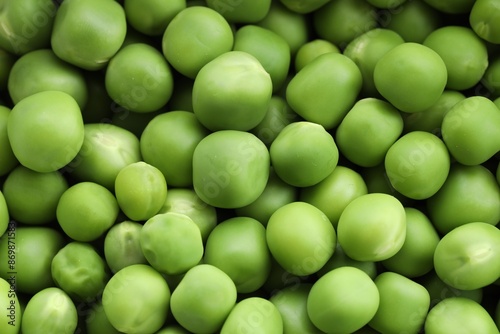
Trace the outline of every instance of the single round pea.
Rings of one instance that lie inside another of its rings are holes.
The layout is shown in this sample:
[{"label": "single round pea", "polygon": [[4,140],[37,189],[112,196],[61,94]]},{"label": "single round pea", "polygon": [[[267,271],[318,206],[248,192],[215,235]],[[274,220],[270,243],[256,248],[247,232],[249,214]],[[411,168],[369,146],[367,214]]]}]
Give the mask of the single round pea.
[{"label": "single round pea", "polygon": [[237,1],[227,0],[206,0],[207,5],[221,14],[228,22],[237,23],[254,23],[263,19],[269,11],[272,1],[270,0],[241,0]]},{"label": "single round pea", "polygon": [[269,249],[275,260],[286,270],[292,274],[303,276],[309,275],[314,273],[321,269],[333,254],[337,240],[336,233],[331,223],[322,211],[310,204],[303,202],[293,202],[283,206],[274,212],[270,218],[266,230],[266,237]]},{"label": "single round pea", "polygon": [[470,25],[477,35],[488,42],[495,44],[500,44],[500,24],[498,18],[500,14],[500,7],[495,0],[476,0],[473,5],[469,15],[469,21]]},{"label": "single round pea", "polygon": [[[400,112],[388,102],[374,98],[365,98],[357,101],[344,118],[338,127],[335,135],[335,139],[341,153],[349,160],[359,166],[368,167],[373,167],[383,162],[387,152],[400,136],[403,130],[403,120]],[[363,129],[363,133],[359,133],[356,129]]]},{"label": "single round pea", "polygon": [[205,248],[204,258],[204,263],[210,264],[224,271],[235,283],[238,293],[248,293],[256,291],[264,284],[268,277],[271,267],[271,256],[269,252],[266,240],[266,230],[262,224],[253,218],[245,217],[235,217],[226,220],[218,224],[213,230],[208,238]]},{"label": "single round pea", "polygon": [[277,175],[284,181],[292,186],[303,187],[312,186],[319,183],[332,173],[338,163],[339,153],[337,147],[333,138],[322,126],[315,123],[302,121],[289,124],[281,131],[271,145],[269,152],[270,153],[271,163]]},{"label": "single round pea", "polygon": [[370,277],[361,270],[353,267],[342,267],[333,270],[323,276],[314,283],[308,296],[307,303],[307,309],[309,317],[314,325],[324,332],[330,334],[351,333],[365,326],[374,316],[379,306],[380,298],[377,287]]},{"label": "single round pea", "polygon": [[180,326],[168,326],[163,328],[154,334],[191,334],[187,330]]},{"label": "single round pea", "polygon": [[455,288],[465,290],[472,290],[484,287],[496,281],[500,276],[500,267],[496,264],[500,263],[500,230],[496,227],[486,223],[473,222],[465,224],[454,229],[446,234],[439,242],[435,250],[434,257],[434,264],[437,275],[447,284]]},{"label": "single round pea", "polygon": [[57,220],[65,234],[76,241],[88,242],[95,240],[105,233],[115,222],[119,212],[119,206],[116,199],[112,193],[104,187],[98,184],[91,182],[80,182],[72,186],[63,193],[59,201],[56,211]]},{"label": "single round pea", "polygon": [[56,210],[59,200],[62,195],[68,188],[68,183],[62,174],[58,171],[43,173],[36,172],[21,165],[10,172],[3,184],[3,192],[12,218],[21,223],[34,225],[50,223],[56,219]]},{"label": "single round pea", "polygon": [[353,200],[346,206],[339,219],[337,232],[338,234],[338,241],[347,255],[354,260],[363,261],[381,261],[389,258],[396,254],[401,248],[404,243],[406,235],[406,215],[403,205],[394,197],[390,195],[379,193],[370,193],[361,196]]},{"label": "single round pea", "polygon": [[54,285],[54,281],[51,273],[51,262],[53,258],[57,253],[65,244],[65,240],[62,234],[56,229],[45,227],[31,227],[17,226],[14,221],[9,224],[6,232],[0,239],[0,277],[7,279],[14,277],[16,288],[18,292],[32,295],[43,289]]},{"label": "single round pea", "polygon": [[10,142],[8,136],[7,126],[8,120],[11,110],[9,108],[0,105],[0,176],[7,175],[15,166],[19,164],[12,150]]},{"label": "single round pea", "polygon": [[298,50],[294,60],[295,71],[298,72],[314,59],[323,54],[331,52],[336,53],[340,53],[340,49],[335,45],[327,40],[321,39],[316,39],[308,42],[302,45]]},{"label": "single round pea", "polygon": [[[192,6],[184,9],[176,15],[168,25],[162,37],[162,51],[168,62],[174,68],[180,73],[190,78],[194,79],[202,67],[220,55],[232,49],[234,40],[233,33],[230,26],[223,16],[216,11],[210,8],[201,6]],[[182,50],[191,50],[188,52],[182,52]]]},{"label": "single round pea", "polygon": [[200,141],[209,134],[209,131],[203,127],[192,112],[184,111],[169,111],[169,112],[158,115],[149,122],[143,132],[140,138],[140,142],[141,154],[145,162],[159,169],[163,174],[168,185],[175,187],[187,187],[192,185],[193,162],[193,152]]},{"label": "single round pea", "polygon": [[496,98],[500,97],[500,57],[497,57],[490,60],[487,68],[481,81],[486,87],[488,91],[491,95],[491,98]]},{"label": "single round pea", "polygon": [[186,0],[177,0],[165,2],[160,0],[151,0],[147,1],[135,0],[126,0],[123,4],[127,20],[128,23],[136,30],[144,34],[152,36],[159,36],[163,34],[168,25],[179,12],[186,8]]},{"label": "single round pea", "polygon": [[91,300],[101,294],[110,277],[109,270],[104,260],[90,244],[79,242],[71,242],[61,248],[51,261],[51,271],[55,284],[62,289],[71,297],[81,301]]},{"label": "single round pea", "polygon": [[403,275],[410,278],[421,276],[431,271],[434,267],[433,258],[435,250],[440,238],[437,232],[428,218],[423,212],[411,207],[405,207],[407,232],[403,247],[393,256],[381,262],[383,266],[390,271]]},{"label": "single round pea", "polygon": [[453,298],[448,298],[440,302],[433,308],[429,312],[426,319],[424,328],[426,334],[451,333],[456,333],[460,332],[494,334],[498,333],[498,329],[489,313],[478,303],[466,298],[458,297]]},{"label": "single round pea", "polygon": [[382,333],[418,333],[424,325],[430,304],[430,298],[429,293],[425,287],[400,274],[389,272],[384,272],[377,276],[374,281],[379,293],[380,299],[380,303],[376,313],[369,323],[371,327]]},{"label": "single round pea", "polygon": [[443,235],[457,227],[472,222],[483,222],[493,225],[497,224],[500,219],[500,187],[492,173],[482,165],[470,166],[463,166],[459,164],[453,164],[447,179],[439,191],[432,197],[426,201],[427,210],[430,220],[438,231]]},{"label": "single round pea", "polygon": [[124,41],[127,29],[127,25],[124,8],[116,1],[84,0],[69,0],[61,4],[57,11],[51,36],[51,47],[55,54],[64,61],[86,70],[94,71],[104,68],[121,47]]},{"label": "single round pea", "polygon": [[22,319],[22,314],[21,309],[17,295],[15,287],[15,282],[10,281],[0,278],[0,306],[6,316],[0,324],[0,329],[2,333],[9,334],[15,334],[19,333],[21,327]]},{"label": "single round pea", "polygon": [[97,183],[105,187],[109,190],[114,190],[115,182],[116,177],[120,170],[129,164],[141,161],[140,143],[138,138],[131,132],[115,125],[103,123],[96,123],[92,124],[85,124],[84,129],[84,140],[81,149],[73,160],[66,166],[64,170],[80,181],[87,181]]},{"label": "single round pea", "polygon": [[172,313],[175,319],[179,324],[190,332],[199,333],[212,333],[219,330],[235,305],[237,294],[236,287],[230,277],[218,268],[208,264],[201,264],[194,267],[188,271],[172,294],[170,305]]},{"label": "single round pea", "polygon": [[54,287],[49,287],[34,294],[29,300],[24,311],[22,321],[21,328],[22,332],[27,333],[39,334],[48,333],[73,334],[77,328],[78,318],[77,308],[68,295],[61,289]]},{"label": "single round pea", "polygon": [[421,44],[408,42],[399,45],[388,51],[377,63],[374,70],[374,82],[379,93],[398,109],[405,112],[415,112],[422,111],[432,106],[438,99],[444,90],[447,80],[447,72],[445,63],[436,52]]},{"label": "single round pea", "polygon": [[236,130],[247,131],[258,125],[263,119],[267,110],[272,95],[273,85],[271,77],[255,56],[243,51],[231,51],[217,57],[202,68],[195,79],[192,96],[194,113],[199,121],[211,131],[226,130]]},{"label": "single round pea", "polygon": [[38,172],[50,172],[55,171],[65,166],[76,156],[83,144],[84,132],[84,126],[80,109],[75,99],[68,94],[60,91],[43,91],[26,97],[17,103],[11,111],[8,119],[7,128],[8,137],[13,151],[20,163],[26,167]]},{"label": "single round pea", "polygon": [[102,299],[102,304],[107,317],[112,326],[121,332],[130,333],[137,333],[152,334],[159,330],[165,322],[167,315],[171,298],[170,288],[161,274],[148,265],[140,264],[136,264],[124,268],[113,275],[106,285],[103,292]]},{"label": "single round pea", "polygon": [[130,221],[123,221],[111,227],[106,234],[104,241],[104,255],[107,264],[113,273],[117,272],[121,269],[130,265],[137,264],[147,264],[147,261],[142,252],[140,244],[140,232],[143,226],[142,224]]},{"label": "single round pea", "polygon": [[268,300],[260,297],[250,297],[244,299],[237,303],[231,311],[224,323],[219,334],[229,334],[241,332],[248,333],[259,333],[264,334],[283,333],[283,323],[281,315],[275,305]]},{"label": "single round pea", "polygon": [[140,246],[145,257],[151,265],[155,269],[162,273],[173,275],[182,274],[198,264],[202,258],[204,249],[200,231],[196,224],[188,216],[177,213],[170,212],[163,214],[159,214],[149,219],[144,225],[140,232]]},{"label": "single round pea", "polygon": [[205,137],[197,146],[193,154],[193,186],[198,196],[206,203],[215,207],[224,208],[236,208],[248,205],[257,199],[264,190],[269,176],[270,162],[269,152],[264,144],[253,134],[247,132],[232,130],[225,130],[215,132]]},{"label": "single round pea", "polygon": [[307,65],[300,71],[293,76],[286,89],[286,99],[288,103],[293,110],[307,121],[318,123],[328,130],[338,126],[351,107],[353,106],[362,87],[362,76],[360,71],[354,62],[345,55],[334,53],[326,53],[316,58]]},{"label": "single round pea", "polygon": [[110,334],[121,334],[118,330],[112,326],[107,317],[102,304],[102,299],[92,305],[85,318],[85,327],[88,334],[99,334],[103,333]]}]

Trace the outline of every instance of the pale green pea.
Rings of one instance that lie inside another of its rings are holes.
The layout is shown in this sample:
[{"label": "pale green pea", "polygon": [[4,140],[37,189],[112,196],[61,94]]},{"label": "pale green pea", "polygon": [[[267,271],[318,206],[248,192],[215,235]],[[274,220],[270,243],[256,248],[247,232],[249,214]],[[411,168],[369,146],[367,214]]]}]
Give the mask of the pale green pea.
[{"label": "pale green pea", "polygon": [[294,64],[296,73],[303,68],[314,59],[321,55],[329,52],[340,53],[340,51],[338,47],[332,43],[326,40],[320,39],[315,39],[304,44],[300,47],[295,56],[295,60]]}]

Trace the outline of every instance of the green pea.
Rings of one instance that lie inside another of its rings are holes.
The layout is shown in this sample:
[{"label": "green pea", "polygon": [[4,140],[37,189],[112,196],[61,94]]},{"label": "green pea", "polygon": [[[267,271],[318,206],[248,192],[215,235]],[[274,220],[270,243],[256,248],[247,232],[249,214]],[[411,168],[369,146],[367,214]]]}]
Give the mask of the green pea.
[{"label": "green pea", "polygon": [[91,182],[80,182],[72,186],[63,193],[59,201],[56,211],[57,220],[65,234],[76,241],[88,242],[95,240],[105,233],[115,222],[119,212],[119,206],[116,199],[112,193],[104,187],[98,184]]},{"label": "green pea", "polygon": [[336,53],[341,53],[338,47],[332,43],[326,40],[320,39],[315,39],[304,44],[299,48],[295,56],[295,60],[294,64],[296,73],[298,72],[314,59],[323,54],[331,52]]},{"label": "green pea", "polygon": [[206,0],[207,5],[221,14],[228,22],[241,23],[254,23],[259,21],[265,17],[269,10],[272,2],[271,0],[240,0],[236,1],[230,0]]},{"label": "green pea", "polygon": [[62,195],[69,187],[67,182],[63,175],[57,171],[45,173],[39,173],[22,166],[18,166],[8,174],[3,185],[3,190],[6,202],[9,208],[9,212],[12,218],[19,222],[27,224],[46,224],[56,220],[56,210],[59,200]]},{"label": "green pea", "polygon": [[360,35],[376,27],[377,25],[377,16],[375,8],[367,2],[362,0],[338,0],[336,1],[330,1],[324,5],[321,9],[314,12],[313,17],[313,22],[314,28],[319,37],[329,41],[336,45],[343,50],[347,44]]},{"label": "green pea", "polygon": [[152,36],[159,36],[163,34],[168,25],[179,12],[186,8],[186,0],[176,0],[167,2],[156,0],[143,1],[131,0],[126,0],[123,5],[128,23],[136,30],[144,34]]},{"label": "green pea", "polygon": [[315,0],[311,1],[307,0],[280,0],[282,4],[283,4],[289,9],[295,12],[302,14],[307,14],[318,10],[323,6],[329,2],[329,0]]},{"label": "green pea", "polygon": [[224,208],[236,208],[245,206],[256,200],[264,191],[269,175],[270,160],[269,153],[265,145],[253,134],[247,132],[232,130],[225,130],[215,132],[205,137],[197,146],[193,154],[193,186],[198,196],[206,203],[215,207]]},{"label": "green pea", "polygon": [[377,63],[374,70],[374,82],[376,87],[380,94],[399,110],[410,113],[422,111],[432,106],[438,99],[444,90],[447,80],[447,72],[445,63],[437,53],[428,47],[417,43],[403,43],[389,50]]},{"label": "green pea", "polygon": [[[195,78],[202,67],[220,55],[232,49],[234,40],[233,33],[230,26],[223,16],[211,8],[199,6],[192,6],[184,9],[177,14],[168,25],[162,37],[162,51],[168,62],[174,68],[180,73],[192,79]],[[187,53],[179,50],[191,50]]]},{"label": "green pea", "polygon": [[263,119],[267,110],[272,95],[273,85],[271,77],[260,63],[257,58],[246,52],[240,51],[231,51],[217,57],[202,68],[196,77],[193,88],[193,110],[198,120],[211,131],[226,130],[236,130],[247,131],[258,125]]},{"label": "green pea", "polygon": [[8,226],[6,233],[0,238],[0,277],[15,283],[18,292],[32,295],[50,286],[55,286],[51,273],[51,262],[53,258],[61,248],[66,244],[63,236],[58,230],[46,227],[18,227],[15,222],[11,222]]},{"label": "green pea", "polygon": [[10,142],[8,136],[8,119],[11,111],[9,108],[0,105],[0,176],[7,175],[15,166],[19,164],[12,150]]},{"label": "green pea", "polygon": [[500,44],[500,25],[498,21],[498,18],[500,14],[500,9],[497,2],[494,0],[478,0],[473,3],[473,5],[469,15],[469,21],[470,25],[477,35],[488,42],[495,44]]},{"label": "green pea", "polygon": [[159,330],[165,322],[167,315],[171,298],[171,293],[168,285],[162,275],[148,265],[142,264],[135,264],[124,268],[114,274],[105,286],[102,297],[102,304],[106,315],[111,325],[120,332],[142,334],[152,334]]},{"label": "green pea", "polygon": [[190,334],[190,332],[179,326],[167,326],[169,327],[165,327],[154,334]]},{"label": "green pea", "polygon": [[493,319],[481,305],[469,299],[460,297],[448,298],[440,302],[432,309],[429,312],[425,322],[425,333],[430,334],[467,332],[474,333],[497,334],[498,330]]},{"label": "green pea", "polygon": [[[400,136],[403,130],[403,120],[399,111],[388,102],[374,98],[364,98],[356,102],[354,106],[350,109],[338,127],[336,132],[335,139],[341,153],[352,162],[359,166],[368,167],[373,167],[383,162],[387,152]],[[364,129],[361,135],[356,129]]]},{"label": "green pea", "polygon": [[[266,230],[262,224],[253,218],[245,217],[235,217],[226,220],[218,224],[213,230],[208,238],[205,249],[204,258],[204,263],[210,264],[224,271],[234,282],[239,293],[249,293],[260,289],[267,279],[271,268],[271,256],[268,249],[266,241]],[[226,251],[231,248],[231,252]]]},{"label": "green pea", "polygon": [[466,165],[477,165],[483,163],[500,151],[500,133],[498,129],[500,125],[500,110],[490,99],[480,96],[471,96],[455,104],[445,116],[442,123],[442,133],[443,139],[451,154],[459,163]]},{"label": "green pea", "polygon": [[237,292],[236,287],[230,277],[218,268],[208,264],[201,264],[194,267],[188,271],[172,294],[170,306],[173,315],[176,321],[183,327],[191,332],[203,334],[207,334],[219,331],[236,303]]},{"label": "green pea", "polygon": [[220,333],[223,334],[230,334],[239,332],[261,334],[283,333],[283,323],[280,313],[274,304],[272,304],[269,300],[259,297],[250,297],[244,299],[236,304],[229,314],[222,327]]},{"label": "green pea", "polygon": [[308,64],[299,72],[294,75],[287,87],[286,92],[286,99],[288,103],[293,110],[307,121],[318,123],[328,130],[333,128],[339,125],[343,118],[354,104],[362,86],[362,76],[360,71],[354,62],[345,55],[333,53],[329,53],[319,56]]},{"label": "green pea", "polygon": [[315,273],[327,262],[334,252],[335,245],[337,241],[336,233],[331,223],[322,211],[310,204],[303,202],[293,202],[283,206],[274,212],[270,218],[266,230],[266,236],[269,249],[275,260],[286,270],[292,274],[303,276],[309,275]]},{"label": "green pea", "polygon": [[0,277],[0,307],[4,312],[6,316],[0,323],[0,329],[2,333],[9,334],[15,334],[19,333],[21,327],[22,319],[22,314],[20,306],[15,287],[15,285],[13,285],[8,281]]},{"label": "green pea", "polygon": [[9,225],[10,218],[9,215],[8,207],[3,194],[1,190],[0,192],[0,236],[2,236],[6,232]]},{"label": "green pea", "polygon": [[[65,92],[72,96],[76,101],[81,109],[85,107],[88,94],[85,79],[82,71],[58,58],[51,49],[40,49],[28,53],[22,56],[14,63],[9,76],[8,87],[9,93],[14,103],[17,103],[26,97],[38,92],[50,90],[56,90]],[[25,81],[28,75],[30,78],[29,84]]]},{"label": "green pea", "polygon": [[124,41],[127,30],[125,12],[122,6],[115,1],[85,0],[69,0],[61,4],[57,11],[51,37],[51,47],[55,54],[64,61],[86,70],[94,71],[104,68],[112,57],[116,54]]},{"label": "green pea", "polygon": [[5,91],[6,87],[7,88],[9,76],[11,70],[14,64],[18,58],[14,55],[0,47],[0,91]]},{"label": "green pea", "polygon": [[377,97],[380,95],[375,86],[373,75],[374,70],[377,63],[388,51],[404,42],[403,38],[396,32],[388,29],[378,28],[374,28],[362,34],[351,41],[345,48],[343,54],[353,60],[359,68],[361,72],[363,80],[362,85],[362,93],[371,97]]},{"label": "green pea", "polygon": [[365,326],[374,316],[379,306],[380,297],[377,287],[370,277],[361,270],[353,267],[342,267],[333,270],[318,279],[313,285],[307,299],[307,309],[309,317],[314,325],[322,331],[330,334],[351,333]]},{"label": "green pea", "polygon": [[500,97],[500,57],[496,57],[491,59],[487,68],[481,81],[486,87],[492,98],[496,98]]},{"label": "green pea", "polygon": [[428,4],[433,7],[442,12],[452,14],[468,14],[471,10],[475,1],[475,0],[445,0],[446,1],[440,0],[423,0]]},{"label": "green pea", "polygon": [[1,15],[3,24],[0,30],[0,48],[17,55],[21,55],[34,50],[49,47],[51,35],[57,8],[55,3],[50,0],[22,0],[18,1],[4,1]]},{"label": "green pea", "polygon": [[84,135],[83,121],[79,107],[75,99],[68,94],[60,91],[43,91],[29,96],[18,102],[11,111],[8,120],[7,131],[12,150],[20,163],[26,167],[38,172],[53,172],[63,167],[73,159],[82,147]]},{"label": "green pea", "polygon": [[410,207],[405,207],[407,232],[403,247],[393,256],[381,262],[383,266],[390,271],[403,275],[410,278],[421,276],[431,271],[434,267],[433,258],[436,247],[440,239],[439,235],[426,215],[420,210]]},{"label": "green pea", "polygon": [[106,234],[104,241],[104,255],[107,264],[113,273],[117,272],[121,269],[130,265],[137,264],[147,264],[147,261],[142,252],[140,244],[140,232],[143,226],[142,224],[130,221],[123,221],[111,227]]},{"label": "green pea", "polygon": [[52,260],[51,267],[51,271],[54,282],[70,296],[78,300],[91,300],[101,294],[110,277],[109,270],[104,260],[90,244],[78,242],[70,242],[61,249],[57,253]]},{"label": "green pea", "polygon": [[307,312],[307,299],[312,286],[311,284],[300,284],[281,289],[268,300],[279,310],[283,323],[283,333],[292,334],[319,334],[324,333],[316,327],[312,323]]},{"label": "green pea", "polygon": [[77,328],[78,318],[77,309],[75,305],[68,295],[61,289],[54,287],[49,287],[34,294],[29,300],[23,314],[21,329],[23,333],[31,333],[35,334],[50,333],[73,334]]},{"label": "green pea", "polygon": [[172,212],[186,215],[193,220],[200,230],[202,237],[203,243],[205,243],[210,233],[217,224],[217,212],[214,207],[202,201],[193,189],[181,188],[173,188],[168,190],[167,197],[165,202],[162,208],[159,212],[159,214]]},{"label": "green pea", "polygon": [[193,152],[200,141],[210,133],[201,125],[193,113],[186,111],[171,111],[157,116],[148,123],[140,138],[141,154],[145,162],[149,163],[159,169],[163,174],[168,185],[175,187],[187,187],[192,185],[193,162]]},{"label": "green pea", "polygon": [[428,291],[421,285],[402,275],[391,272],[384,272],[377,276],[374,282],[379,292],[380,298],[380,303],[376,313],[369,323],[370,326],[382,333],[418,333],[424,324],[430,304],[430,297]]},{"label": "green pea", "polygon": [[406,217],[403,205],[394,197],[390,195],[379,193],[371,193],[360,196],[349,203],[341,214],[338,224],[338,241],[347,255],[354,260],[363,261],[381,261],[389,258],[396,254],[401,248],[404,243],[406,235]]},{"label": "green pea", "polygon": [[427,200],[427,210],[430,219],[437,230],[443,235],[457,227],[472,222],[483,222],[493,225],[497,224],[500,219],[500,186],[495,180],[493,173],[481,165],[471,166],[463,166],[459,164],[453,164],[447,179],[439,191],[432,197]]},{"label": "green pea", "polygon": [[370,4],[378,8],[387,9],[392,9],[402,5],[404,5],[407,0],[367,0]]},{"label": "green pea", "polygon": [[434,255],[434,264],[437,275],[447,284],[455,288],[465,290],[472,290],[484,287],[496,281],[500,276],[500,268],[496,265],[500,260],[500,230],[494,226],[486,223],[473,222],[465,224],[456,228],[449,232],[441,239],[436,248]]},{"label": "green pea", "polygon": [[118,330],[112,326],[107,317],[102,304],[102,301],[99,301],[94,304],[93,303],[91,308],[88,312],[85,318],[85,327],[88,334],[99,334],[103,333],[110,334],[121,334]]},{"label": "green pea", "polygon": [[73,160],[66,166],[64,170],[80,181],[95,182],[105,187],[109,190],[113,190],[116,177],[121,169],[130,164],[141,161],[140,143],[138,138],[131,132],[115,125],[102,123],[97,124],[85,124],[84,129],[84,140],[81,149]]}]

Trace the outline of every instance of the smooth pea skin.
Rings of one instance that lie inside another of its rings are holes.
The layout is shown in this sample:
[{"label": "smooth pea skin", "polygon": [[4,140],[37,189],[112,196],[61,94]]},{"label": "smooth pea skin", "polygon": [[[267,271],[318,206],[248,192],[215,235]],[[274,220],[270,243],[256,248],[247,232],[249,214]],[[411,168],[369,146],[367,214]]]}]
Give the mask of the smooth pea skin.
[{"label": "smooth pea skin", "polygon": [[9,279],[13,276],[15,277],[16,291],[32,295],[41,290],[54,285],[54,281],[51,272],[51,261],[57,253],[65,244],[64,236],[60,232],[55,229],[44,227],[25,227],[17,226],[13,221],[8,227],[7,231],[0,239],[0,278]]},{"label": "smooth pea skin", "polygon": [[316,39],[306,43],[300,47],[296,54],[294,64],[296,72],[300,71],[303,68],[314,59],[323,54],[331,52],[340,53],[340,51],[338,47],[332,43],[326,40],[320,39]]},{"label": "smooth pea skin", "polygon": [[421,44],[408,42],[399,45],[390,50],[379,60],[374,69],[374,82],[378,92],[399,110],[410,113],[417,112],[427,109],[435,103],[444,90],[447,80],[447,71],[445,63],[438,54],[432,49]]},{"label": "smooth pea skin", "polygon": [[221,270],[211,265],[205,264],[201,264],[194,267],[188,271],[172,294],[170,306],[173,315],[176,321],[183,327],[191,332],[201,334],[208,334],[213,333],[219,330],[235,305],[237,294],[236,287],[230,277]]},{"label": "smooth pea skin", "polygon": [[154,268],[160,272],[171,275],[183,274],[199,263],[202,258],[204,250],[200,231],[197,225],[186,215],[170,212],[171,213],[159,214],[149,219],[144,225],[140,232],[140,246],[145,257],[151,265]]},{"label": "smooth pea skin", "polygon": [[140,146],[141,154],[145,162],[154,166],[162,172],[168,185],[175,187],[187,187],[192,185],[192,178],[193,168],[192,163],[193,157],[193,153],[197,145],[210,132],[204,127],[203,127],[192,112],[175,110],[155,116],[146,126],[140,138]]},{"label": "smooth pea skin", "polygon": [[384,272],[377,276],[374,281],[379,292],[380,298],[380,303],[376,313],[369,323],[370,327],[374,328],[381,333],[402,333],[415,334],[419,333],[424,324],[430,304],[430,297],[428,292],[425,287],[400,274],[389,272]]},{"label": "smooth pea skin", "polygon": [[3,194],[1,190],[0,193],[0,236],[4,236],[2,235],[7,231],[9,224],[9,219],[10,219],[7,205]]},{"label": "smooth pea skin", "polygon": [[102,235],[114,224],[119,212],[119,206],[113,194],[103,186],[92,182],[81,182],[72,186],[61,195],[56,211],[57,221],[65,233],[74,240],[85,242],[92,241],[98,238]]},{"label": "smooth pea skin", "polygon": [[118,174],[115,180],[115,196],[120,207],[127,217],[135,221],[144,221],[154,216],[162,207],[166,199],[167,193],[167,184],[163,175],[160,170],[153,166],[141,161],[129,165],[123,168]]},{"label": "smooth pea skin", "polygon": [[460,226],[449,232],[441,239],[436,248],[434,255],[434,264],[437,275],[447,284],[455,288],[465,290],[472,290],[484,287],[496,281],[500,276],[500,268],[497,263],[500,263],[500,230],[496,227],[486,223],[474,222]]},{"label": "smooth pea skin", "polygon": [[254,23],[263,19],[269,11],[272,0],[240,0],[236,2],[231,0],[207,0],[206,2],[208,6],[221,14],[228,22],[237,23]]},{"label": "smooth pea skin", "polygon": [[73,97],[66,93],[59,91],[43,91],[26,97],[16,104],[10,113],[7,125],[7,131],[12,150],[19,162],[26,167],[38,172],[50,172],[55,171],[66,165],[76,156],[83,144],[84,132],[84,125],[79,106]]},{"label": "smooth pea skin", "polygon": [[54,257],[51,264],[51,272],[55,283],[69,295],[77,300],[90,300],[101,294],[110,277],[109,271],[104,260],[89,243],[71,242],[59,250]]},{"label": "smooth pea skin", "polygon": [[15,288],[9,281],[0,278],[0,306],[4,312],[6,316],[0,323],[0,329],[2,333],[9,334],[18,334],[21,328],[22,314],[21,309]]},{"label": "smooth pea skin", "polygon": [[127,25],[124,8],[116,1],[84,0],[71,0],[65,2],[58,8],[51,37],[51,46],[55,54],[64,61],[86,70],[94,71],[104,68],[120,48],[124,42],[127,29]]},{"label": "smooth pea skin", "polygon": [[312,0],[314,1],[306,0],[280,0],[287,8],[293,11],[301,14],[305,14],[313,12],[317,10],[330,1],[328,0]]},{"label": "smooth pea skin", "polygon": [[50,333],[73,334],[77,326],[78,320],[77,308],[74,303],[64,291],[55,287],[49,287],[34,294],[29,300],[23,314],[21,329],[23,333],[31,333],[35,334]]},{"label": "smooth pea skin", "polygon": [[[221,329],[220,333],[224,334],[243,333],[266,334],[283,333],[283,323],[280,313],[274,304],[268,300],[260,297],[250,297],[244,299],[236,304],[228,316]],[[256,322],[255,318],[261,321]]]},{"label": "smooth pea skin", "polygon": [[362,76],[360,70],[352,60],[342,54],[332,53],[327,53],[316,58],[307,65],[299,72],[294,75],[287,87],[286,92],[286,99],[288,103],[293,110],[307,121],[318,123],[328,130],[336,127],[354,104],[362,86]]},{"label": "smooth pea skin", "polygon": [[374,316],[379,306],[380,298],[377,287],[371,278],[361,270],[353,267],[342,267],[333,270],[323,276],[314,283],[308,296],[307,303],[307,309],[309,317],[314,325],[322,331],[328,334],[345,334],[352,333],[366,325]]},{"label": "smooth pea skin", "polygon": [[195,78],[192,95],[194,112],[198,120],[211,131],[226,130],[236,130],[247,131],[258,125],[264,118],[272,95],[273,83],[270,75],[256,57],[244,51],[230,51],[219,56],[203,67]]},{"label": "smooth pea skin", "polygon": [[477,0],[472,7],[469,16],[469,21],[470,25],[477,35],[488,42],[495,44],[500,44],[500,24],[498,18],[500,14],[500,8],[495,0]]},{"label": "smooth pea skin", "polygon": [[415,131],[407,134],[398,139],[389,149],[386,154],[384,163],[387,175],[393,187],[399,192],[405,196],[414,199],[420,200],[429,198],[439,191],[445,182],[449,173],[450,167],[450,160],[449,153],[446,146],[440,138],[428,132]]},{"label": "smooth pea skin", "polygon": [[[234,40],[233,33],[229,24],[220,13],[210,8],[199,6],[192,6],[184,9],[175,16],[167,27],[162,38],[162,51],[169,64],[180,73],[192,79],[194,79],[202,67],[220,55],[231,50],[233,45]],[[182,50],[191,50],[188,53],[180,51]]]},{"label": "smooth pea skin", "polygon": [[163,34],[166,28],[173,18],[181,11],[186,8],[186,0],[175,0],[166,2],[159,0],[151,0],[147,1],[139,0],[126,0],[123,5],[125,10],[127,21],[133,28],[142,33],[151,36],[159,36]]},{"label": "smooth pea skin", "polygon": [[[336,132],[335,139],[341,153],[349,160],[359,166],[366,167],[373,167],[383,162],[385,156],[387,152],[394,143],[400,136],[403,130],[403,120],[399,111],[388,102],[374,98],[366,98],[360,100],[351,108],[338,127]],[[357,129],[364,129],[361,133]]]},{"label": "smooth pea skin", "polygon": [[103,333],[112,334],[121,334],[118,330],[112,326],[107,317],[102,304],[102,299],[92,305],[85,318],[85,327],[88,334],[99,334]]},{"label": "smooth pea skin", "polygon": [[333,254],[337,240],[336,233],[331,223],[322,211],[310,204],[303,202],[293,202],[283,206],[274,212],[270,218],[266,230],[266,237],[268,246],[271,253],[280,266],[292,274],[303,276],[309,275],[314,273],[321,269]]},{"label": "smooth pea skin", "polygon": [[111,277],[104,289],[102,296],[102,304],[106,315],[111,325],[121,332],[132,334],[153,334],[162,327],[166,319],[171,298],[170,288],[161,274],[148,265],[140,264],[136,264],[124,268]]},{"label": "smooth pea skin", "polygon": [[425,322],[425,333],[430,334],[453,333],[474,333],[497,334],[498,330],[493,319],[483,307],[478,303],[466,298],[458,297],[454,298],[448,298],[440,302],[433,308],[430,311]]},{"label": "smooth pea skin", "polygon": [[248,205],[257,199],[265,189],[269,175],[270,159],[267,147],[254,135],[247,132],[232,130],[224,130],[212,133],[203,139],[197,146],[193,154],[193,186],[198,196],[206,203],[215,207],[226,208],[236,208]]},{"label": "smooth pea skin", "polygon": [[271,145],[269,152],[272,165],[277,175],[284,181],[292,186],[303,187],[312,186],[319,183],[332,173],[337,165],[339,157],[339,152],[333,137],[321,125],[311,122],[302,121],[289,124],[281,131]]},{"label": "smooth pea skin", "polygon": [[354,260],[363,261],[379,261],[387,259],[391,257],[399,251],[404,243],[406,235],[406,215],[403,205],[394,197],[390,195],[379,193],[370,193],[356,198],[347,205],[340,217],[337,230],[338,236],[338,241],[347,255]]},{"label": "smooth pea skin", "polygon": [[12,150],[11,145],[9,141],[7,129],[7,124],[11,109],[0,105],[0,176],[3,176],[9,173],[18,163],[18,162]]},{"label": "smooth pea skin", "polygon": [[266,239],[266,230],[262,224],[253,218],[245,217],[234,217],[219,223],[211,232],[206,244],[204,256],[204,263],[213,265],[224,271],[235,283],[238,293],[247,293],[256,291],[264,284],[268,277],[271,269],[271,256],[268,249]]}]

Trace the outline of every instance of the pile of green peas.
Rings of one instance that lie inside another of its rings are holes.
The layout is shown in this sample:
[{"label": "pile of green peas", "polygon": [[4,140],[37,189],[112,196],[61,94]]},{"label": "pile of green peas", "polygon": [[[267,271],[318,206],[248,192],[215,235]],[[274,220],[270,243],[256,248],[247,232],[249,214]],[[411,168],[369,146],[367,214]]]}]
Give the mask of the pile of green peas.
[{"label": "pile of green peas", "polygon": [[500,325],[500,1],[493,0],[0,0],[0,334],[155,334],[235,334],[464,333],[499,334]]}]

